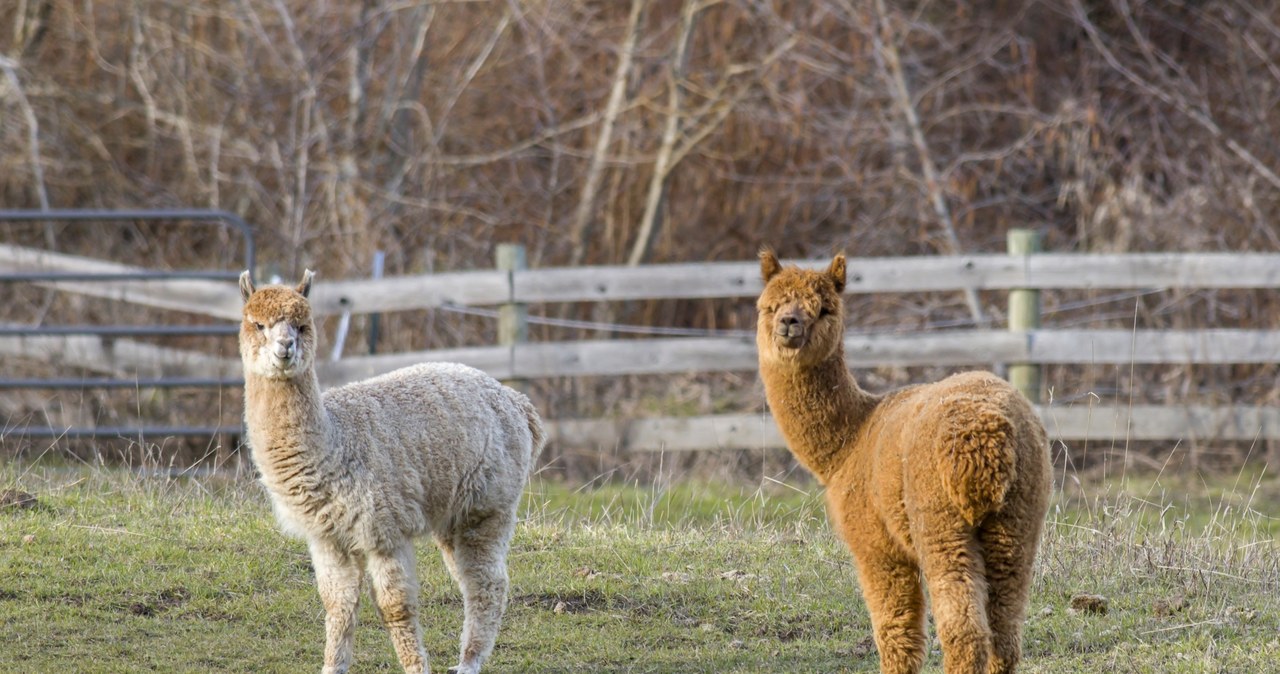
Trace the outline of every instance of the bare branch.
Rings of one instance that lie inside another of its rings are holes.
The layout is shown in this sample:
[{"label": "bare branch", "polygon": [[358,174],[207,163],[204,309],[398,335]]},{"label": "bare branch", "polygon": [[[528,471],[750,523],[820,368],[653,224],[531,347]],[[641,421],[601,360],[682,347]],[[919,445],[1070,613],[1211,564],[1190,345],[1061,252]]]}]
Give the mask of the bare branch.
[{"label": "bare branch", "polygon": [[1145,93],[1154,97],[1169,105],[1201,126],[1214,138],[1223,142],[1231,152],[1248,165],[1275,188],[1280,190],[1280,176],[1237,141],[1226,135],[1206,110],[1200,109],[1194,106],[1181,96],[1176,96],[1161,88],[1153,85],[1121,63],[1103,41],[1099,30],[1089,19],[1079,0],[1072,0],[1071,5],[1076,22],[1085,30],[1093,44],[1111,68],[1123,76]]},{"label": "bare branch", "polygon": [[[936,166],[926,140],[904,76],[890,18],[883,0],[876,0],[876,8],[881,30],[873,33],[877,50],[883,57],[884,73],[894,99],[906,124],[918,155],[926,191],[948,245],[948,253],[959,254],[962,249],[949,208],[942,190]],[[977,325],[984,326],[988,323],[983,311],[977,292],[967,287],[964,294],[971,314]]]},{"label": "bare branch", "polygon": [[650,251],[658,229],[657,222],[664,199],[667,177],[673,165],[672,157],[681,124],[681,83],[685,76],[688,58],[688,49],[699,9],[697,0],[685,0],[681,16],[681,22],[674,55],[668,69],[668,110],[645,202],[645,208],[640,221],[637,235],[627,261],[627,265],[634,266],[640,264]]},{"label": "bare branch", "polygon": [[620,52],[618,64],[614,74],[611,92],[604,111],[599,134],[570,229],[570,238],[572,245],[569,263],[572,267],[581,264],[587,251],[587,234],[594,208],[595,197],[603,174],[606,153],[612,138],[612,134],[625,92],[639,30],[642,12],[647,0],[632,0],[627,30]]},{"label": "bare branch", "polygon": [[39,127],[38,120],[24,92],[16,71],[18,66],[16,62],[4,56],[0,56],[0,69],[4,70],[7,81],[14,92],[18,105],[22,110],[27,124],[28,150],[34,186],[41,210],[49,210],[50,206],[44,179],[39,140]]}]

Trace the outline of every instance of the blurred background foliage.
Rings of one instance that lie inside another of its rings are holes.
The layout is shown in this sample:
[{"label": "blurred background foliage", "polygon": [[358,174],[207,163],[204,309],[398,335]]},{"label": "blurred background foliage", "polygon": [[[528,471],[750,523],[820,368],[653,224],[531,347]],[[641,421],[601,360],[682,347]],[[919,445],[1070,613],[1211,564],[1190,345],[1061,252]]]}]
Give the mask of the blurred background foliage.
[{"label": "blurred background foliage", "polygon": [[[1280,251],[1280,11],[1274,3],[1239,0],[1023,0],[898,2],[841,0],[221,0],[212,2],[17,0],[0,5],[0,202],[10,208],[208,207],[230,210],[254,225],[261,262],[289,278],[309,266],[328,279],[368,276],[375,251],[386,251],[386,275],[492,267],[496,243],[522,242],[533,267],[750,259],[766,243],[787,257],[923,255],[1002,251],[1009,227],[1038,229],[1049,252]],[[763,409],[754,374],[691,375],[537,382],[532,391],[548,417]],[[1046,297],[1046,327],[1275,326],[1273,292],[1214,291],[1128,295],[1062,291]],[[3,241],[166,268],[237,266],[238,242],[218,230],[64,225],[5,226]],[[1275,367],[1141,366],[1121,374],[1089,368],[1047,368],[1045,378],[1061,400],[1092,395],[1125,399],[1274,402]],[[931,329],[1001,323],[1003,295],[982,295],[976,308],[960,293],[850,299],[850,322],[857,329]],[[698,300],[534,307],[533,313],[613,323],[750,331],[755,321],[749,301]],[[493,343],[491,319],[423,310],[383,317],[382,351]],[[92,319],[113,315],[116,306],[25,288],[2,311],[5,321]],[[862,372],[873,389],[941,375],[942,370]],[[533,340],[600,338],[610,331],[535,325]],[[49,413],[48,402],[5,394],[10,421]],[[124,413],[105,391],[75,409],[96,419]],[[214,400],[160,401],[239,413],[234,391]],[[350,349],[359,349],[367,321],[356,319]],[[211,349],[234,356],[233,343]]]}]

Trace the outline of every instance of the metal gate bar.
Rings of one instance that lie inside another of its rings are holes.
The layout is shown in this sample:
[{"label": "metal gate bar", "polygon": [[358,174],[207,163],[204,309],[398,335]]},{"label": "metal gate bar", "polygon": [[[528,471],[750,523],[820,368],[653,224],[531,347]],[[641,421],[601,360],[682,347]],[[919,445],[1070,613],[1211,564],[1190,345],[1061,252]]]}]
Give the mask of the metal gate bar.
[{"label": "metal gate bar", "polygon": [[[239,216],[225,211],[197,209],[142,209],[120,210],[89,209],[17,210],[0,209],[0,222],[161,220],[211,222],[240,232],[244,242],[244,269],[254,269],[256,251],[252,228]],[[88,325],[34,326],[0,325],[0,336],[29,336],[90,335],[108,338],[127,336],[169,337],[176,336],[230,336],[238,333],[238,325],[181,326],[177,325],[126,325],[94,326]],[[128,378],[84,377],[83,378],[0,379],[0,389],[29,389],[218,388],[243,387],[243,379],[223,379],[186,377]],[[57,428],[39,427],[0,429],[0,437],[87,438],[139,438],[147,436],[210,436],[223,433],[240,433],[242,429],[236,426],[216,425],[143,425],[136,427]],[[241,270],[193,270],[145,271],[114,273],[46,272],[0,272],[0,283],[18,283],[68,281],[143,281],[180,279],[203,280],[237,280]]]}]

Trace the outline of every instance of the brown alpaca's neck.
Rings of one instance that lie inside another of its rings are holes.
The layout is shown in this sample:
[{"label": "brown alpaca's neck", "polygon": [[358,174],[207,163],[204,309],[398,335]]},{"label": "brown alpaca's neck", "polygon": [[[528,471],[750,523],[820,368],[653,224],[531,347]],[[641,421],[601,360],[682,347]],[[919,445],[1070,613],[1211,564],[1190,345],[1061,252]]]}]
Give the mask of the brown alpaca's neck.
[{"label": "brown alpaca's neck", "polygon": [[285,379],[271,379],[247,375],[245,393],[245,419],[254,458],[260,470],[267,472],[283,464],[293,465],[297,460],[319,459],[327,432],[329,421],[322,404],[319,386],[313,370],[293,378]]},{"label": "brown alpaca's neck", "polygon": [[814,365],[761,362],[761,373],[771,411],[792,453],[817,477],[824,483],[847,459],[857,432],[876,405],[880,398],[861,389],[845,365],[842,352],[838,351],[826,360]]}]

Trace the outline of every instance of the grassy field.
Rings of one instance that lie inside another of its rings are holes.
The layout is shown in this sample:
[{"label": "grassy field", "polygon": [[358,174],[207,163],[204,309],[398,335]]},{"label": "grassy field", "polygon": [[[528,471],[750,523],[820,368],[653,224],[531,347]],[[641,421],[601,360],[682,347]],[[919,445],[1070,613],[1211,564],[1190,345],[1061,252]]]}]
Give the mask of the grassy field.
[{"label": "grassy field", "polygon": [[[876,655],[846,549],[827,529],[819,491],[772,484],[754,490],[694,483],[664,489],[617,486],[577,489],[537,482],[529,489],[511,560],[511,605],[488,672],[815,672],[876,671]],[[319,670],[323,613],[303,544],[277,533],[263,493],[249,480],[148,478],[103,468],[59,469],[10,465],[0,469],[0,487],[35,493],[38,506],[0,508],[0,672],[294,672]],[[1251,474],[1210,481],[1132,480],[1059,494],[1050,516],[1026,627],[1024,672],[1274,672],[1280,645],[1280,550],[1275,539],[1280,503],[1276,481]],[[433,667],[441,671],[455,662],[462,603],[433,547],[420,544],[424,632]],[[399,671],[388,640],[366,600],[357,635],[355,672]],[[1081,594],[1101,595],[1109,604],[1103,614],[1071,610],[1072,597]],[[940,671],[940,656],[934,643],[926,671]]]}]

